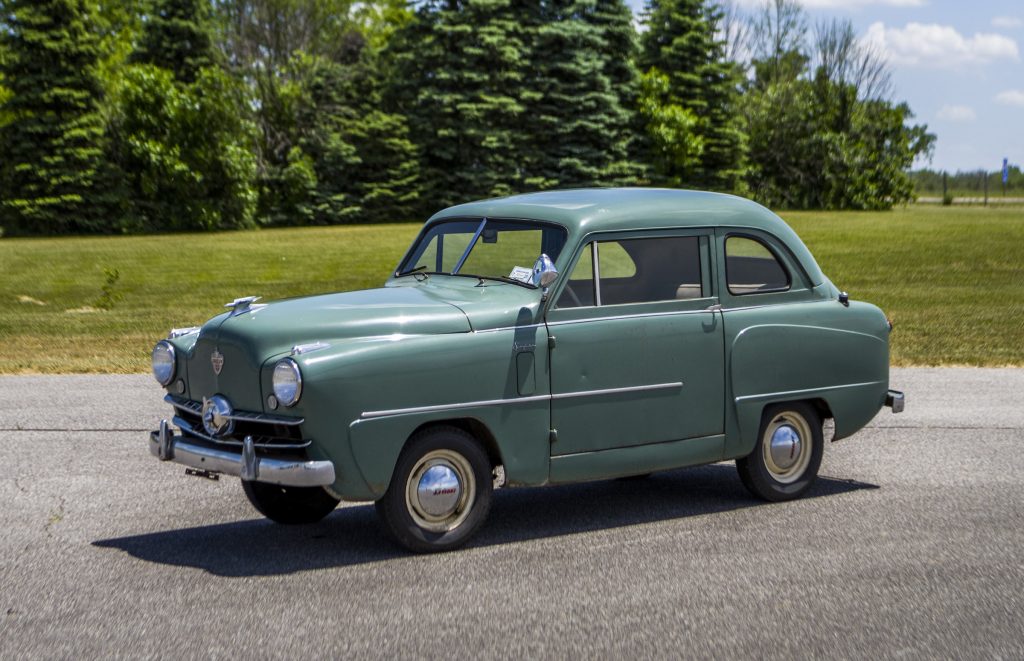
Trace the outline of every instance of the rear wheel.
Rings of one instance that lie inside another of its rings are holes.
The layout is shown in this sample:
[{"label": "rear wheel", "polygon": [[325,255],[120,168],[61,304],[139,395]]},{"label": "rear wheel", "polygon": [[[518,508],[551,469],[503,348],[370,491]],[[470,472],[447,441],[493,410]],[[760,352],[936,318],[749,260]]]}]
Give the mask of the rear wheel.
[{"label": "rear wheel", "polygon": [[813,407],[803,402],[771,405],[764,411],[757,444],[748,456],[737,460],[736,464],[742,482],[752,494],[769,501],[783,501],[799,497],[814,483],[822,459],[823,449],[822,423],[819,415]]},{"label": "rear wheel", "polygon": [[453,549],[466,542],[484,522],[489,511],[493,486],[493,478],[488,457],[477,441],[465,431],[451,427],[435,427],[415,435],[399,457],[389,488],[383,497],[376,502],[376,509],[385,530],[399,544],[414,552],[433,552]]},{"label": "rear wheel", "polygon": [[242,480],[242,487],[251,504],[262,514],[275,522],[283,524],[308,524],[320,521],[335,509],[339,501],[321,487],[291,487],[261,482]]}]

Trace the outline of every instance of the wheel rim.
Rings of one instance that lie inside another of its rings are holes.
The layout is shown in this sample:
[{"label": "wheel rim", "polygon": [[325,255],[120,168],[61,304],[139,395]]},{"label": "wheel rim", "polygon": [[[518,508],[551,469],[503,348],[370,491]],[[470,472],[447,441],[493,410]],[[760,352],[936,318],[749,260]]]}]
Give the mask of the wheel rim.
[{"label": "wheel rim", "polygon": [[442,533],[455,529],[468,517],[476,494],[476,481],[470,462],[459,453],[449,450],[435,450],[426,454],[418,460],[409,475],[406,487],[406,503],[408,511],[416,525],[428,531]]},{"label": "wheel rim", "polygon": [[808,423],[802,416],[794,412],[786,411],[775,416],[766,428],[762,441],[764,464],[772,478],[781,483],[787,484],[797,481],[804,474],[811,459],[813,437]]}]

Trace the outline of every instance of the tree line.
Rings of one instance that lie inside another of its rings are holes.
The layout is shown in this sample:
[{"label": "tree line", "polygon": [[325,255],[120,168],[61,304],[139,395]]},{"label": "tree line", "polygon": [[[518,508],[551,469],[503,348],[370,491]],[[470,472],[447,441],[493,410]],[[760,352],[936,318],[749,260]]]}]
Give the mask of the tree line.
[{"label": "tree line", "polygon": [[991,196],[996,197],[1004,191],[1015,196],[1020,196],[1024,191],[1024,173],[1018,165],[1009,165],[1007,172],[1007,181],[1004,186],[1002,170],[987,171],[983,170],[959,171],[953,174],[927,169],[912,171],[910,175],[916,193],[928,195],[942,194],[948,191],[968,192],[980,197],[987,191]]},{"label": "tree line", "polygon": [[706,0],[648,0],[638,28],[624,0],[379,0],[0,0],[0,228],[9,235],[173,231],[410,220],[461,201],[524,191],[586,186],[646,185],[699,188],[747,195],[776,208],[882,209],[908,201],[914,195],[908,170],[915,157],[930,153],[935,137],[914,123],[908,105],[892,100],[885,62],[858,41],[848,21],[811,24],[795,0],[767,0],[760,10],[745,16],[732,5]]}]

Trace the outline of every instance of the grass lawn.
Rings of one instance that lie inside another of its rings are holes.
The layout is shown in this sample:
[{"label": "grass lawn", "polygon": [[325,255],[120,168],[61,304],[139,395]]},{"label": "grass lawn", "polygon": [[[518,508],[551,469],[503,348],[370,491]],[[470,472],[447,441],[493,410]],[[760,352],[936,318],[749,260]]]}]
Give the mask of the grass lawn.
[{"label": "grass lawn", "polygon": [[[414,224],[273,230],[232,233],[134,237],[0,240],[0,373],[148,372],[150,347],[173,326],[197,325],[223,310],[222,305],[236,296],[261,295],[266,300],[306,294],[371,287],[381,283],[398,261],[420,225]],[[828,276],[852,297],[877,303],[896,322],[891,353],[897,365],[1024,365],[1024,208],[918,207],[878,213],[789,212],[781,214],[804,239]],[[103,310],[105,285],[114,306]]]}]

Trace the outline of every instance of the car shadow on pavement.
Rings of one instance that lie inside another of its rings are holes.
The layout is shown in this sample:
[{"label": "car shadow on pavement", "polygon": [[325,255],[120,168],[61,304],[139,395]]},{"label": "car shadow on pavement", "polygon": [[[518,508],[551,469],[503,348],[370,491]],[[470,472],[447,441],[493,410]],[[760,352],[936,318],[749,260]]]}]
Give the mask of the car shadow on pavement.
[{"label": "car shadow on pavement", "polygon": [[[722,513],[752,507],[787,507],[752,498],[742,486],[732,465],[719,464],[655,474],[643,479],[614,480],[541,488],[503,489],[496,491],[489,519],[466,548],[476,548],[611,529],[633,525]],[[385,538],[378,525],[373,505],[343,506],[317,524],[302,526],[281,526],[264,519],[219,524],[94,541],[93,546],[118,549],[147,562],[204,569],[214,575],[234,577],[275,575],[376,562],[410,556]],[[865,489],[878,489],[877,485],[820,476],[804,499],[828,497]]]}]

